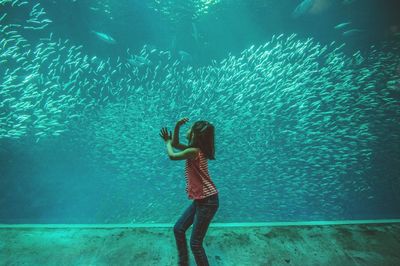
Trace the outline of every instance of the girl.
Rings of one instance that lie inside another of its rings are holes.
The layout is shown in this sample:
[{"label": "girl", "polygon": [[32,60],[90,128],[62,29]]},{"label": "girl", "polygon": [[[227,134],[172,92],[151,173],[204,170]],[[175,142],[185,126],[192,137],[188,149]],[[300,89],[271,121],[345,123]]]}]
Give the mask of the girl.
[{"label": "girl", "polygon": [[[168,155],[171,160],[186,160],[185,172],[186,178],[186,191],[189,199],[193,199],[192,203],[184,212],[174,226],[174,234],[178,251],[179,265],[189,265],[188,252],[185,232],[193,223],[193,227],[190,242],[191,249],[197,265],[209,265],[205,251],[202,244],[209,225],[219,206],[218,190],[212,181],[208,172],[208,168],[207,159],[214,160],[214,126],[210,123],[206,121],[196,121],[187,132],[186,137],[189,141],[188,146],[179,143],[179,130],[180,126],[187,122],[189,118],[183,118],[176,123],[173,139],[171,139],[172,132],[169,136],[167,128],[163,128],[160,135],[166,143]],[[183,151],[175,153],[171,147],[174,147]]]}]

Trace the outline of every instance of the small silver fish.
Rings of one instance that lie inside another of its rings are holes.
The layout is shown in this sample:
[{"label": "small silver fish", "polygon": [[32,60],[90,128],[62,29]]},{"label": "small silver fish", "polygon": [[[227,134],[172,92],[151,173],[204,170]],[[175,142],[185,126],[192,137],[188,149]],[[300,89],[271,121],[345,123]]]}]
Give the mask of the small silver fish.
[{"label": "small silver fish", "polygon": [[333,28],[337,30],[342,29],[351,24],[351,22],[343,22],[345,23],[341,23],[335,26],[335,27]]},{"label": "small silver fish", "polygon": [[363,32],[366,30],[356,29],[352,29],[344,32],[343,33],[342,35],[346,37],[350,37]]},{"label": "small silver fish", "polygon": [[109,35],[105,33],[99,32],[92,30],[93,33],[100,39],[110,44],[116,44],[116,40],[112,37]]}]

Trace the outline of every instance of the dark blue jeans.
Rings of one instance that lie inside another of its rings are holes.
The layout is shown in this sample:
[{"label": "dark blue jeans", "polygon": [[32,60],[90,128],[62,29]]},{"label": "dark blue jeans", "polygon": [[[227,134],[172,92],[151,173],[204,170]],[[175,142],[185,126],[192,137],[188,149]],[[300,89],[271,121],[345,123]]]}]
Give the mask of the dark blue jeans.
[{"label": "dark blue jeans", "polygon": [[188,252],[185,231],[193,224],[192,232],[190,242],[191,249],[197,265],[205,266],[209,264],[205,251],[202,244],[209,225],[219,206],[219,201],[218,194],[217,194],[198,200],[193,200],[192,204],[186,209],[174,226],[174,233],[178,250],[179,265],[189,265]]}]

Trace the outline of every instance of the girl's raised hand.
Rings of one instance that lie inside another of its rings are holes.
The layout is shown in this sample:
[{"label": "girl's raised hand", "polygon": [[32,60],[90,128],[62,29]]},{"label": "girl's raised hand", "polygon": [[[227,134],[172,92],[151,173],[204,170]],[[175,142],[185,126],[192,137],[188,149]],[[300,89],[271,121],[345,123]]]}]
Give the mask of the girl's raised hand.
[{"label": "girl's raised hand", "polygon": [[189,118],[186,117],[181,119],[176,123],[180,126],[184,124],[189,121]]}]

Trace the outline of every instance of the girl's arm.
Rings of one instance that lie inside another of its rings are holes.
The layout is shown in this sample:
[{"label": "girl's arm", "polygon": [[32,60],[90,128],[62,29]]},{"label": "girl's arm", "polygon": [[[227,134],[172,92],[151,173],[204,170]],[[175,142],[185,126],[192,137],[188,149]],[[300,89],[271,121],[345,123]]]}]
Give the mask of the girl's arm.
[{"label": "girl's arm", "polygon": [[179,132],[180,126],[179,122],[177,122],[174,131],[171,145],[175,148],[182,150],[184,150],[188,148],[188,146],[179,143]]}]

